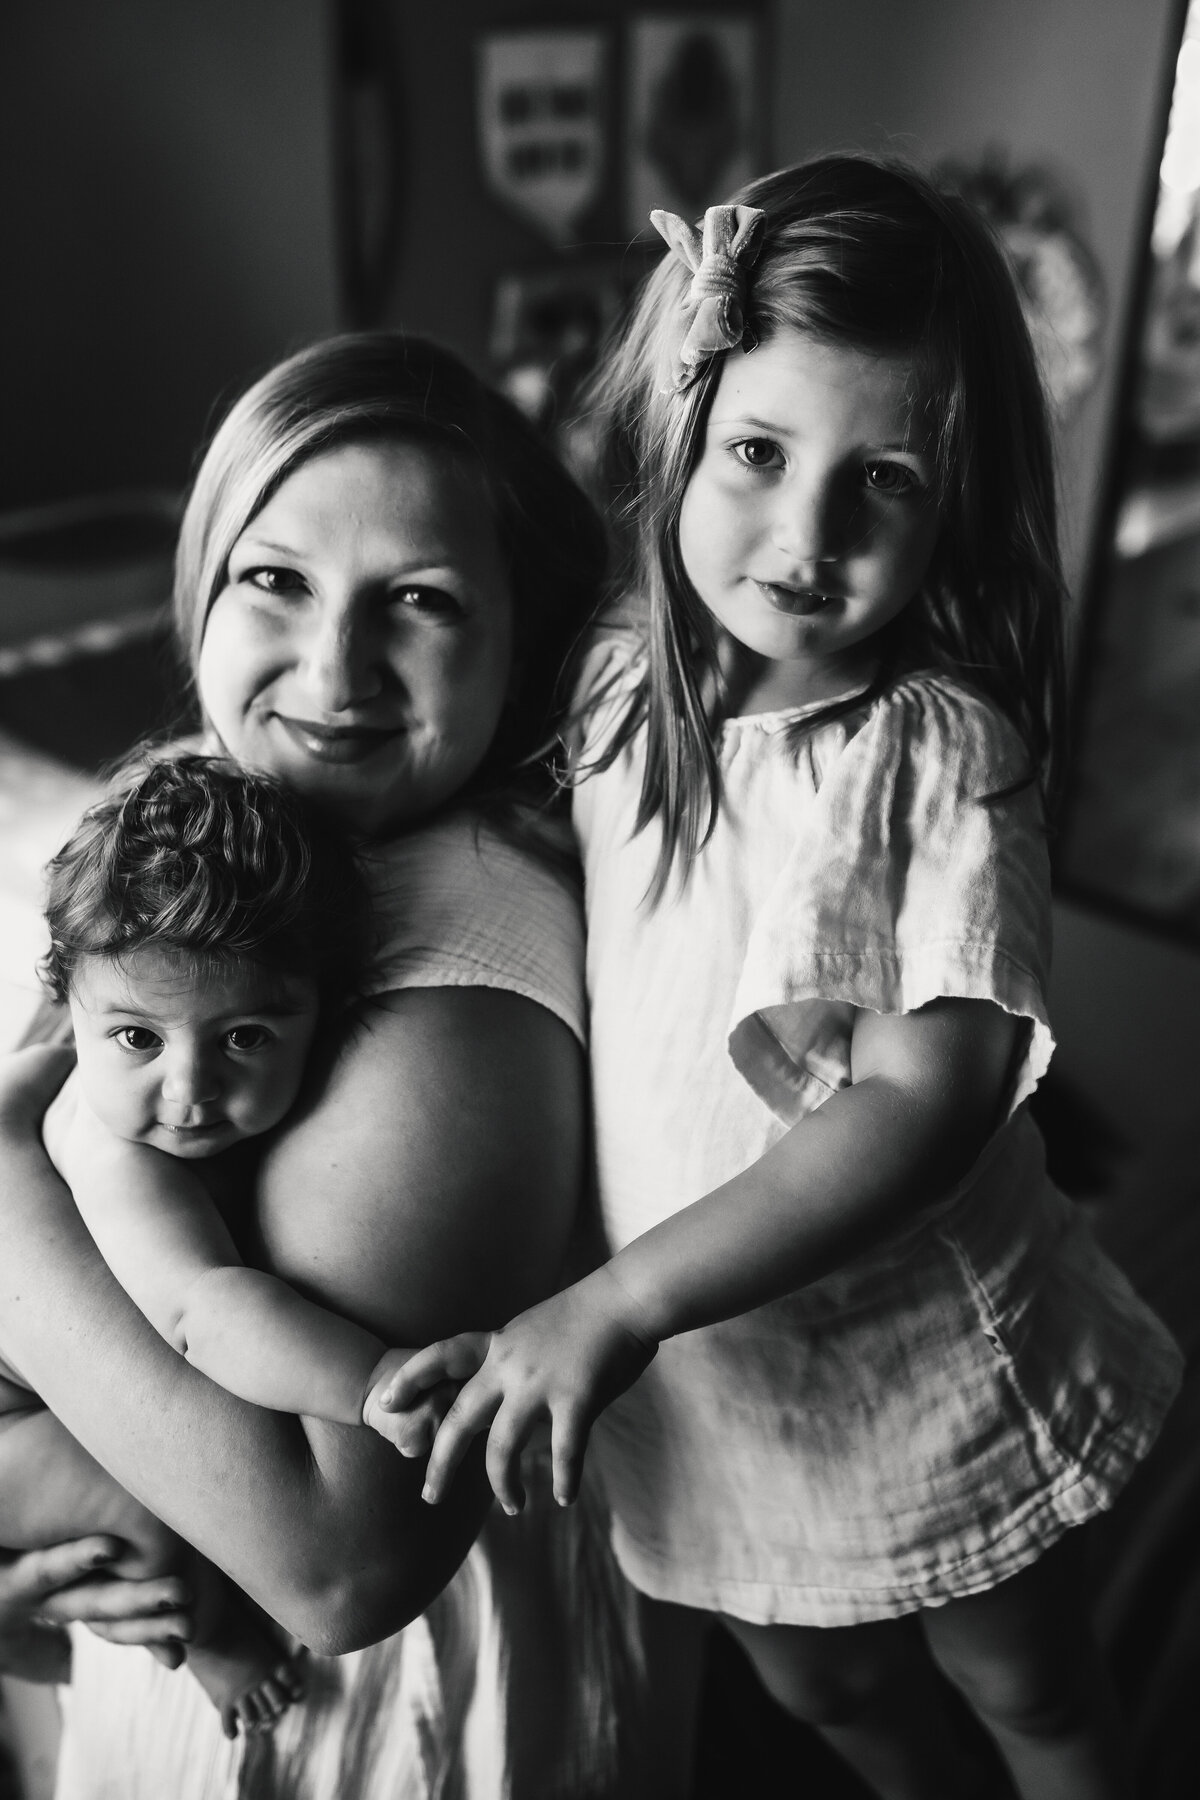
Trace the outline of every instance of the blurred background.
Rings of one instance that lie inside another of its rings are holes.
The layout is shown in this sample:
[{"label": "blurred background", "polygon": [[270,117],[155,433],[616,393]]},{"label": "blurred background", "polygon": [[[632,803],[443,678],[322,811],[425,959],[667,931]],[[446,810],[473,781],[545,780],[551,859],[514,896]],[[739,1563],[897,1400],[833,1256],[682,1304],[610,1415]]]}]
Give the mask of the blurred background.
[{"label": "blurred background", "polygon": [[[1012,253],[1057,410],[1065,549],[1073,593],[1077,751],[1068,817],[1058,843],[1054,1020],[1061,1044],[1044,1119],[1059,1174],[1184,1339],[1195,1340],[1200,1263],[1196,1032],[1200,986],[1200,14],[1184,0],[815,0],[639,5],[626,0],[459,0],[440,6],[358,0],[6,0],[0,32],[0,1043],[15,1042],[35,1003],[41,866],[92,792],[102,763],[179,709],[165,613],[174,525],[196,449],[228,400],[255,374],[314,335],[391,322],[441,337],[510,391],[573,457],[586,445],[570,399],[604,331],[653,257],[643,224],[652,203],[695,215],[754,173],[833,147],[892,151],[940,168],[991,213]],[[1165,1721],[1199,1668],[1193,1632],[1164,1641],[1159,1597],[1184,1579],[1197,1534],[1181,1500],[1160,1517],[1158,1545],[1106,1585],[1102,1605],[1159,1795],[1200,1746]],[[713,1671],[711,1792],[753,1791],[750,1740],[772,1735],[729,1652]]]}]

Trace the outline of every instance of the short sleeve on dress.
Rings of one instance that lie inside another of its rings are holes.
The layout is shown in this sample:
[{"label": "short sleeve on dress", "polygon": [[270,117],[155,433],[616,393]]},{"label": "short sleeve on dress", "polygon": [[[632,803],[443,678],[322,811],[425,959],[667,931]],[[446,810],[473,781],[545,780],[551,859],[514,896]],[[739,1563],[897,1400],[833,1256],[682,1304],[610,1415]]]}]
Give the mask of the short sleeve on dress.
[{"label": "short sleeve on dress", "polygon": [[1049,953],[1049,871],[1040,803],[1033,785],[990,799],[1023,778],[1027,758],[1015,732],[987,702],[945,677],[918,674],[901,682],[873,706],[861,728],[830,760],[814,756],[825,772],[795,845],[753,923],[731,1020],[729,1051],[736,1068],[764,1102],[788,1123],[849,1080],[849,1039],[854,1009],[903,1014],[942,996],[990,1000],[1029,1024],[1010,1090],[1010,1112],[1032,1091],[1048,1065],[1053,1046],[1044,1002]]},{"label": "short sleeve on dress", "polygon": [[548,858],[504,835],[473,813],[462,811],[375,849],[366,860],[366,871],[380,928],[379,942],[364,985],[368,995],[415,987],[490,987],[519,994],[543,1006],[563,1021],[581,1043],[586,1043],[582,912],[578,884],[570,875],[571,841],[567,827],[529,826],[548,838]]}]

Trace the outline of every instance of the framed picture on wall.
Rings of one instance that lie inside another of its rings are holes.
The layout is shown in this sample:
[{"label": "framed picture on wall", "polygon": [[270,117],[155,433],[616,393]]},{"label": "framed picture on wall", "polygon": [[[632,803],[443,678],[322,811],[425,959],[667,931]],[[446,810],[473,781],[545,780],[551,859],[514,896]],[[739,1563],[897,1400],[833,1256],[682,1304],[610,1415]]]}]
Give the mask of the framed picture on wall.
[{"label": "framed picture on wall", "polygon": [[1067,892],[1200,943],[1200,81],[1200,4],[1193,0],[1187,13],[1144,268],[1144,304],[1134,343],[1120,439],[1115,515],[1100,560],[1088,614],[1077,701],[1079,728],[1058,865],[1059,883]]},{"label": "framed picture on wall", "polygon": [[652,208],[664,208],[692,219],[764,170],[765,145],[762,126],[767,114],[761,87],[761,23],[754,11],[743,7],[737,12],[637,18],[629,25],[626,45],[627,103],[625,192],[627,229],[635,235],[651,231],[647,217]]}]

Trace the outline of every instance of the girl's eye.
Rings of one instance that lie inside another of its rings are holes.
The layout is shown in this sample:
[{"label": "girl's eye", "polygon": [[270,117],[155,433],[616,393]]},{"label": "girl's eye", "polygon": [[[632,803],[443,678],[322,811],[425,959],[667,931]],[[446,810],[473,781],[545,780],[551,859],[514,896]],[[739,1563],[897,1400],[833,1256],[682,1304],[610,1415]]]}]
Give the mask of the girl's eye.
[{"label": "girl's eye", "polygon": [[868,486],[877,492],[891,496],[907,495],[918,490],[921,484],[916,473],[905,465],[884,461],[865,464],[865,476]]},{"label": "girl's eye", "polygon": [[258,1025],[246,1025],[230,1028],[225,1035],[225,1042],[230,1049],[236,1052],[252,1052],[262,1048],[271,1041],[271,1035],[265,1027]]},{"label": "girl's eye", "polygon": [[126,1050],[135,1053],[143,1053],[161,1048],[162,1040],[153,1032],[147,1028],[138,1026],[121,1027],[115,1034],[116,1041]]},{"label": "girl's eye", "polygon": [[763,438],[752,438],[741,442],[733,446],[735,456],[746,466],[757,469],[780,466],[782,459],[778,446],[771,440]]}]

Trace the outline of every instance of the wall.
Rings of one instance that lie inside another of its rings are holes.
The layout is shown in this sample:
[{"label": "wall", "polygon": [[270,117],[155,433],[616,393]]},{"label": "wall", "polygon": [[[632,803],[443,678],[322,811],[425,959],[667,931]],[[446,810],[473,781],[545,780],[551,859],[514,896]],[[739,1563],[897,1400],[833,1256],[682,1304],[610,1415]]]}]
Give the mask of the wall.
[{"label": "wall", "polygon": [[11,0],[0,11],[0,214],[4,231],[0,299],[3,423],[0,433],[0,510],[124,487],[182,484],[214,400],[288,348],[336,323],[326,0]]}]

